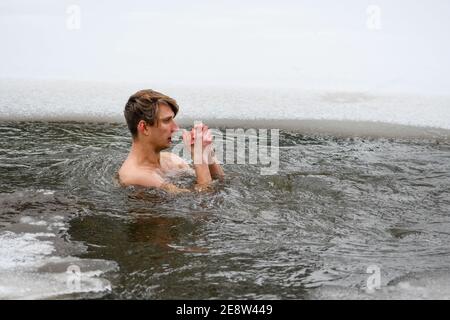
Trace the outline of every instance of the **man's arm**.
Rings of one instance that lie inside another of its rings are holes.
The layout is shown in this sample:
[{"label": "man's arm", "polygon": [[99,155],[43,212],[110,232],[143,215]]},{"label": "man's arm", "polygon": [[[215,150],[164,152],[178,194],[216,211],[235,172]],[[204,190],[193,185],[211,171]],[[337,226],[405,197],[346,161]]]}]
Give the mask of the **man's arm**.
[{"label": "man's arm", "polygon": [[[197,178],[201,180],[205,177],[205,183],[210,183],[214,177],[214,179],[222,179],[224,176],[224,172],[217,159],[214,153],[214,148],[212,142],[212,137],[211,132],[206,125],[200,124],[196,124],[190,133],[186,131],[183,134],[183,140],[187,148],[189,148],[191,152],[191,157],[194,161],[194,168],[196,172]],[[205,167],[208,167],[209,177],[207,175]]]},{"label": "man's arm", "polygon": [[[185,131],[183,134],[183,140],[186,146],[191,152],[191,157],[193,161],[193,165],[194,169],[197,179],[196,190],[202,190],[211,183],[212,180],[208,162],[208,154],[203,153],[203,149],[207,145],[211,143],[211,141],[206,141],[205,137],[199,134],[194,142],[190,132]],[[201,132],[202,128],[199,129]]]},{"label": "man's arm", "polygon": [[119,181],[124,186],[136,185],[138,186],[159,188],[169,192],[174,193],[191,192],[191,190],[183,188],[180,188],[173,184],[166,182],[159,174],[155,173],[151,173],[145,172],[146,173],[135,174],[131,174],[124,178]]},{"label": "man's arm", "polygon": [[211,152],[209,156],[209,162],[208,160],[210,174],[213,180],[214,179],[220,179],[222,180],[224,176],[224,172],[220,164],[215,155],[214,150],[211,150]]},{"label": "man's arm", "polygon": [[208,157],[206,157],[201,153],[199,153],[193,152],[192,156],[193,160],[193,165],[197,179],[197,187],[203,188],[211,183],[212,179],[210,172],[208,161]]}]

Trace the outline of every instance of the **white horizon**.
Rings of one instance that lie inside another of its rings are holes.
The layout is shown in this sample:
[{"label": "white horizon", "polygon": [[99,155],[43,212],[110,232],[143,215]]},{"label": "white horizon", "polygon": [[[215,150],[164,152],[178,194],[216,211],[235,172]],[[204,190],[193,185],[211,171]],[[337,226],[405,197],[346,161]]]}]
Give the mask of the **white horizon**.
[{"label": "white horizon", "polygon": [[[118,1],[68,1],[44,0],[37,3],[30,0],[4,0],[0,6],[0,36],[4,45],[0,53],[0,78],[66,79],[84,81],[106,81],[147,82],[180,85],[215,85],[295,87],[318,90],[393,91],[415,93],[447,94],[450,90],[450,44],[446,41],[450,23],[450,2],[439,0],[430,3],[403,1],[365,1],[349,0],[343,5],[324,0],[319,3],[304,1],[251,1],[243,3],[236,1],[198,1],[187,4],[180,1],[159,2],[153,1],[132,1],[125,4]],[[374,6],[379,9],[378,16],[368,9]],[[80,12],[67,11],[74,5]]]}]

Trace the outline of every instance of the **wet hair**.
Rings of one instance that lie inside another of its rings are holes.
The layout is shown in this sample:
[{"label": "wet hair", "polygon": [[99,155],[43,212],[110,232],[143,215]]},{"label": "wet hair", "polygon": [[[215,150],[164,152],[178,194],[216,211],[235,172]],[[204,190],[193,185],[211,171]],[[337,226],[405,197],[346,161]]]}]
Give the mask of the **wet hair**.
[{"label": "wet hair", "polygon": [[133,139],[137,137],[137,126],[140,121],[143,120],[151,126],[154,126],[160,104],[165,104],[169,106],[176,116],[179,109],[177,101],[161,93],[150,89],[145,90],[140,90],[131,96],[125,106],[124,114],[128,127],[132,135]]}]

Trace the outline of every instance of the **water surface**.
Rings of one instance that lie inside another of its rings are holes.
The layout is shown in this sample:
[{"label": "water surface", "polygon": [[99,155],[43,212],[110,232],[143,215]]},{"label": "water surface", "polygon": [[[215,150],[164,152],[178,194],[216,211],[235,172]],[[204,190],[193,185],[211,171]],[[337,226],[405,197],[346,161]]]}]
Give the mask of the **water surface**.
[{"label": "water surface", "polygon": [[[130,137],[124,124],[60,122],[14,122],[0,123],[0,298],[42,297],[173,299],[211,299],[246,298],[259,299],[376,298],[450,298],[450,278],[448,274],[450,258],[450,142],[444,138],[376,138],[304,134],[290,130],[280,130],[280,168],[276,175],[260,176],[261,164],[225,164],[226,180],[214,184],[210,192],[175,195],[149,189],[120,188],[114,178],[130,147]],[[368,277],[367,266],[377,265],[381,272],[381,289],[371,294],[365,292]],[[80,288],[68,287],[66,270],[69,265],[79,265],[83,276]],[[183,176],[177,182],[188,187],[194,183],[193,177]]]}]

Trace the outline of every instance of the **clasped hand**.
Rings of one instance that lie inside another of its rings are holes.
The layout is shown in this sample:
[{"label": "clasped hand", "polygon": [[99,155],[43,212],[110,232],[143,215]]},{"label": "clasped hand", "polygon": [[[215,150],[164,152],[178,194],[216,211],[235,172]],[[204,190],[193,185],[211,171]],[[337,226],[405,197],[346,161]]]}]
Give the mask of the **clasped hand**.
[{"label": "clasped hand", "polygon": [[212,164],[214,155],[212,140],[213,140],[211,131],[208,126],[202,123],[198,123],[200,124],[195,124],[191,131],[184,130],[182,137],[186,148],[191,151],[191,156],[195,164]]}]

